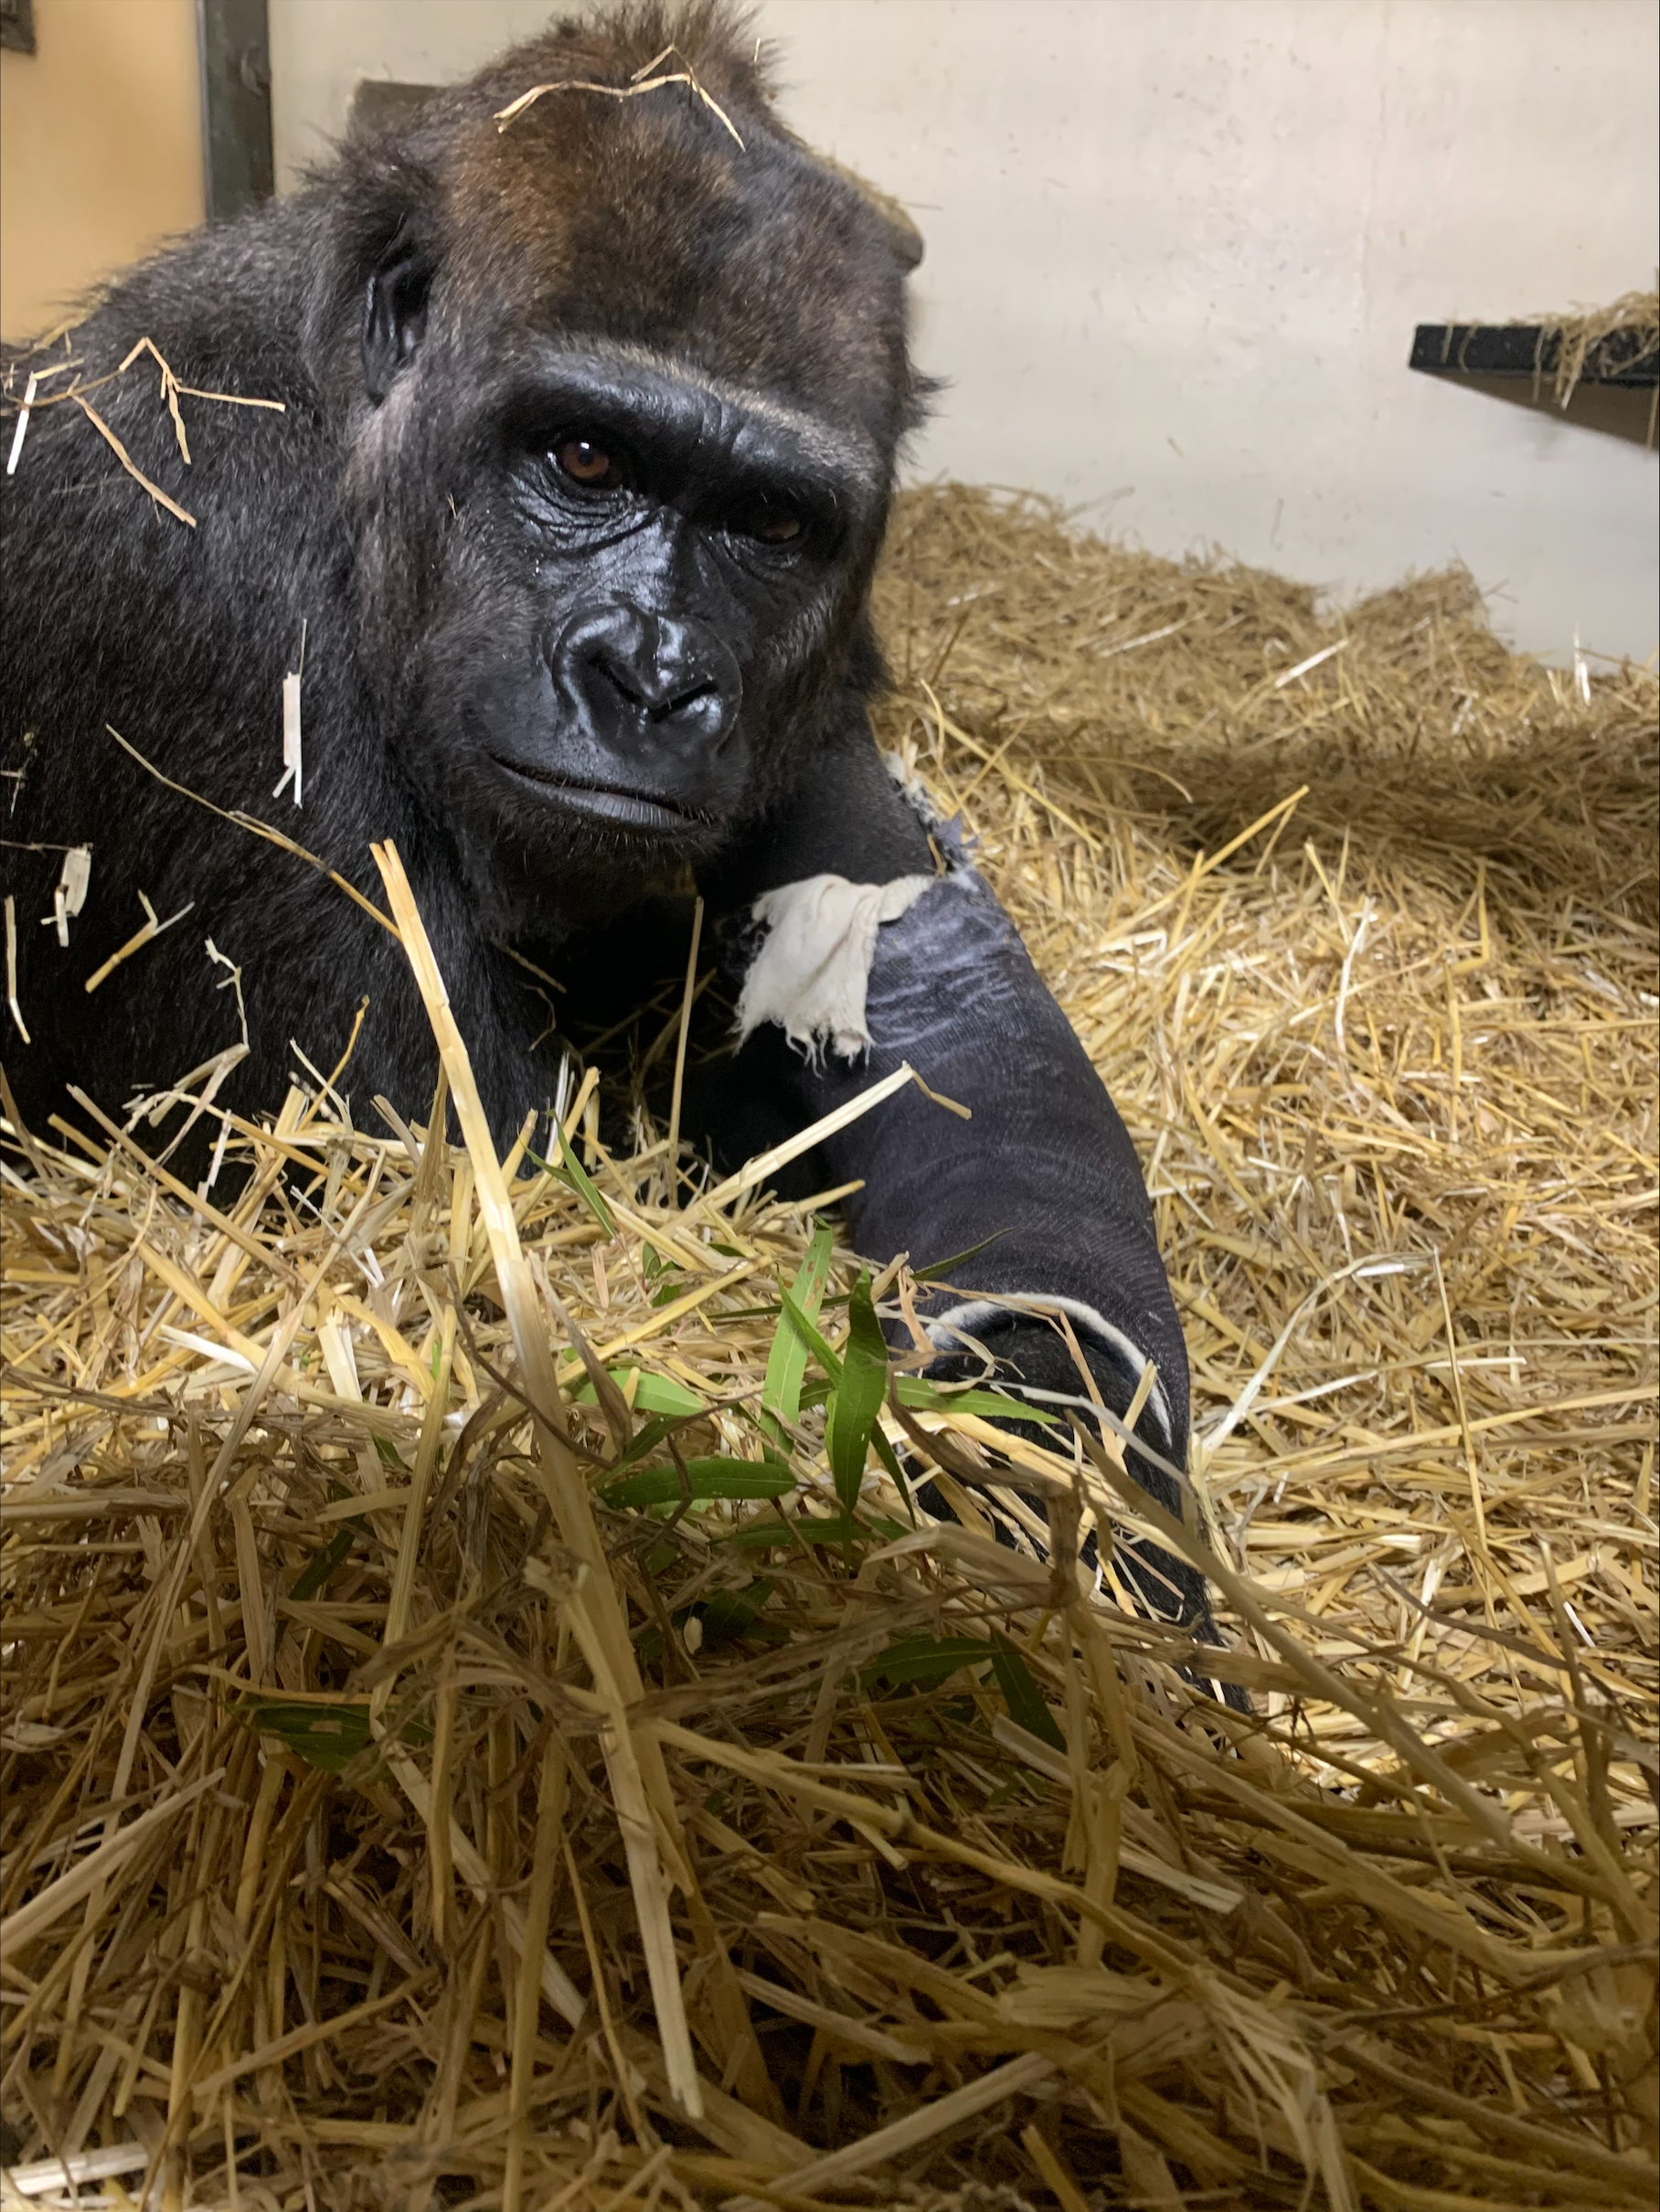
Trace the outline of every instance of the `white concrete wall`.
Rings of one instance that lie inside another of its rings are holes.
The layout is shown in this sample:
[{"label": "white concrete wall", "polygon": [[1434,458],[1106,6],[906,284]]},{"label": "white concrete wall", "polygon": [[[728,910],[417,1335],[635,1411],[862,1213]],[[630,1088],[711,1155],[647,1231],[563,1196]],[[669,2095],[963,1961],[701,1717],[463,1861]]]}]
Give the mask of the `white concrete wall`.
[{"label": "white concrete wall", "polygon": [[[1660,13],[1643,0],[761,0],[758,26],[782,47],[788,116],[808,137],[908,200],[929,240],[917,286],[919,357],[951,384],[914,455],[915,473],[1039,486],[1083,505],[1161,553],[1208,544],[1349,592],[1462,556],[1490,591],[1499,625],[1527,648],[1563,657],[1577,628],[1591,648],[1644,657],[1656,646],[1660,468],[1642,448],[1409,374],[1403,365],[1417,320],[1501,319],[1606,300],[1653,282],[1660,244],[1655,187]],[[271,0],[279,179],[337,132],[360,74],[430,81],[459,73],[546,18],[536,0]]]}]

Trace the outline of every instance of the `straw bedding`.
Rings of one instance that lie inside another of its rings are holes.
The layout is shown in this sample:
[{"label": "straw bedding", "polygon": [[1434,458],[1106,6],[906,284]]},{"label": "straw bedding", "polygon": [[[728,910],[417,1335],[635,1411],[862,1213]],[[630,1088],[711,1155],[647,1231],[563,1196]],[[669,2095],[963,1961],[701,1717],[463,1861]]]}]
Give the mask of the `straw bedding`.
[{"label": "straw bedding", "polygon": [[[1660,289],[1652,288],[1627,292],[1601,309],[1542,320],[1543,345],[1554,340],[1556,357],[1552,377],[1553,398],[1565,409],[1593,355],[1609,339],[1618,339],[1622,370],[1628,374],[1642,367],[1653,376],[1656,356],[1660,355]],[[1654,444],[1655,424],[1652,412],[1647,442]]]},{"label": "straw bedding", "polygon": [[[1466,577],[1432,576],[1335,612],[1297,584],[1212,560],[1175,565],[1090,537],[1040,503],[939,488],[901,504],[879,590],[896,680],[881,733],[979,838],[983,862],[1112,1086],[1146,1159],[1192,1350],[1199,1439],[1188,1548],[1213,1563],[1247,1722],[1191,1686],[1181,1641],[984,1540],[969,1487],[996,1437],[979,1413],[897,1389],[881,1420],[894,1451],[944,1467],[968,1526],[918,1532],[878,1456],[852,1522],[826,1469],[824,1398],[857,1380],[857,1264],[759,1184],[670,1195],[663,1133],[639,1118],[636,1158],[601,1149],[588,1092],[570,1101],[571,1153],[486,1154],[434,976],[425,974],[470,1150],[399,1129],[311,1071],[230,1144],[255,1170],[241,1196],[194,1197],[115,1136],[95,1148],[50,1128],[6,1147],[0,2034],[8,2201],[326,2207],[1019,2207],[1652,2204],[1655,2176],[1655,681],[1643,669],[1543,671],[1497,643]],[[1120,1500],[1112,1457],[1065,1447],[1019,1502],[1065,1544]],[[420,973],[420,926],[387,853],[387,897]]]}]

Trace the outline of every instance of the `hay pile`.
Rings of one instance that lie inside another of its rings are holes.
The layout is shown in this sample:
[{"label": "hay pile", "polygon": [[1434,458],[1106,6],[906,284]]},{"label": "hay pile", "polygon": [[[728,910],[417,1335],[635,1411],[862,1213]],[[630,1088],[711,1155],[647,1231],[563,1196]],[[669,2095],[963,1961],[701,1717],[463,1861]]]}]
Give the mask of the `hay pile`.
[{"label": "hay pile", "polygon": [[[825,1463],[825,1398],[861,1388],[856,1262],[759,1184],[670,1200],[664,1143],[610,1158],[579,1093],[559,1168],[396,1132],[306,1077],[267,1126],[234,1129],[255,1179],[222,1213],[112,1141],[95,1149],[51,1130],[6,1149],[0,2062],[10,2202],[288,2207],[962,2207],[1652,2204],[1655,2176],[1655,683],[1642,670],[1542,672],[1498,645],[1465,579],[1429,578],[1330,616],[1299,586],[1218,563],[1176,566],[1076,535],[1048,507],[942,489],[902,504],[880,590],[897,683],[883,732],[980,836],[982,860],[1105,1073],[1147,1160],[1192,1348],[1200,1441],[1191,1548],[1214,1554],[1249,1724],[1186,1686],[1181,1643],[962,1530],[918,1533],[878,1460],[851,1520]],[[955,1467],[996,1432],[910,1383],[905,1419]],[[1084,1460],[1058,1514],[1106,1515],[1117,1471]],[[419,965],[421,941],[388,855],[388,893]],[[446,1058],[465,1121],[465,1052]]]}]

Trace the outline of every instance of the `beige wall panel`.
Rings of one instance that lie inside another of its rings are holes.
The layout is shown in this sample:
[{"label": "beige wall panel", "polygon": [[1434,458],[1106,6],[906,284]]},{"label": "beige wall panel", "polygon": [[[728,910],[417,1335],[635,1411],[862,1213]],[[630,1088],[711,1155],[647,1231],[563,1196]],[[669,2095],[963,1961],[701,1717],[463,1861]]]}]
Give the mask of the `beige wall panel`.
[{"label": "beige wall panel", "polygon": [[52,324],[89,287],[204,218],[204,188],[195,0],[34,0],[37,52],[0,51],[0,330],[15,341]]}]

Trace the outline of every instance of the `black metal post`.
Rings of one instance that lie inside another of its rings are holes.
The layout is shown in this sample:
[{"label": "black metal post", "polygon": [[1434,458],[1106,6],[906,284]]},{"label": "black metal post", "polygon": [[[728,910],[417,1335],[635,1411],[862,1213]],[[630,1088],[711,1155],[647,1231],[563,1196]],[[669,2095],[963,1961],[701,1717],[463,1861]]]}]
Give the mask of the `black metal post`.
[{"label": "black metal post", "polygon": [[272,195],[274,185],[267,0],[197,0],[201,77],[207,213],[210,220],[232,217]]}]

